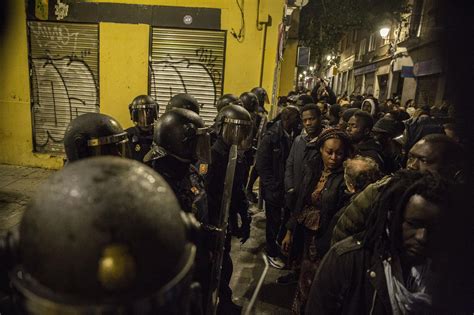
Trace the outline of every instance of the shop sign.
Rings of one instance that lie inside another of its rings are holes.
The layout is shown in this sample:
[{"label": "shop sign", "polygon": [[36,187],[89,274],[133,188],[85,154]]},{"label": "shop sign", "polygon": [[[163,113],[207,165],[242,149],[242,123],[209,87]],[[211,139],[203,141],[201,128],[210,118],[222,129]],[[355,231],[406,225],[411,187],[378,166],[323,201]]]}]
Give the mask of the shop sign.
[{"label": "shop sign", "polygon": [[375,72],[377,69],[377,65],[375,64],[371,64],[360,68],[354,69],[354,75],[356,76],[362,74],[373,72]]},{"label": "shop sign", "polygon": [[413,72],[414,67],[412,66],[402,66],[401,71],[401,77],[404,78],[414,78],[415,76]]},{"label": "shop sign", "polygon": [[441,66],[436,59],[432,59],[430,60],[424,61],[416,63],[415,64],[413,68],[413,72],[416,77],[423,76],[440,73],[442,70],[441,71]]}]

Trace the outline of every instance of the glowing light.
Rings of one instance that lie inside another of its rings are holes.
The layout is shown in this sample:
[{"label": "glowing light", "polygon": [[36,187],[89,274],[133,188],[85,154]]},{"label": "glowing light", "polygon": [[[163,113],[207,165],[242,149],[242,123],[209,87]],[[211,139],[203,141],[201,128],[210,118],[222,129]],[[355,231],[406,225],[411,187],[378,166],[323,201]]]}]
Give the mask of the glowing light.
[{"label": "glowing light", "polygon": [[383,39],[387,38],[388,35],[390,31],[390,28],[386,27],[382,27],[384,28],[381,28],[379,32],[382,38],[385,38]]}]

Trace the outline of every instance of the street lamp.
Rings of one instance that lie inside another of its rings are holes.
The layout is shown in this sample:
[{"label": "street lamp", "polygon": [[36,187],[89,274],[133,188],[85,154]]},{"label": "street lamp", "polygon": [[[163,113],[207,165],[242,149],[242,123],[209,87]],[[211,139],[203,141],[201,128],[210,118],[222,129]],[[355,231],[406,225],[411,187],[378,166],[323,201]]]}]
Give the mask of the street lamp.
[{"label": "street lamp", "polygon": [[328,54],[326,58],[328,62],[329,61],[331,60],[331,56],[329,55]]},{"label": "street lamp", "polygon": [[309,71],[311,71],[315,70],[314,69],[313,65],[312,67],[311,65],[309,69],[311,70]]},{"label": "street lamp", "polygon": [[308,71],[303,71],[304,76],[306,76],[307,72]]},{"label": "street lamp", "polygon": [[390,28],[386,27],[382,27],[379,31],[380,34],[382,38],[387,39],[388,36],[390,31]]},{"label": "street lamp", "polygon": [[300,73],[299,76],[299,78],[302,78],[303,76],[304,75]]}]

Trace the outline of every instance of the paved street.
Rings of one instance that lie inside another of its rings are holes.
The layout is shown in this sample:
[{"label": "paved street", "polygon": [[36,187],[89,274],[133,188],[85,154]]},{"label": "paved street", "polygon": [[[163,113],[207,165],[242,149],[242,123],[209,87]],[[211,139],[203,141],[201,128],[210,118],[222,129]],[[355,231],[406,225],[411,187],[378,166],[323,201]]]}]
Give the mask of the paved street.
[{"label": "paved street", "polygon": [[[264,262],[262,257],[265,241],[265,218],[264,213],[253,206],[252,211],[254,212],[251,231],[251,238],[242,246],[237,238],[233,240],[231,253],[234,264],[234,271],[231,283],[234,293],[234,298],[238,304],[243,305],[245,309],[249,302],[264,268]],[[0,234],[20,223],[21,216],[28,202],[37,189],[38,185],[55,171],[7,165],[0,165]],[[267,274],[256,303],[252,314],[290,314],[290,307],[296,285],[286,286],[277,285],[275,281],[277,277],[288,272],[270,267]]]}]

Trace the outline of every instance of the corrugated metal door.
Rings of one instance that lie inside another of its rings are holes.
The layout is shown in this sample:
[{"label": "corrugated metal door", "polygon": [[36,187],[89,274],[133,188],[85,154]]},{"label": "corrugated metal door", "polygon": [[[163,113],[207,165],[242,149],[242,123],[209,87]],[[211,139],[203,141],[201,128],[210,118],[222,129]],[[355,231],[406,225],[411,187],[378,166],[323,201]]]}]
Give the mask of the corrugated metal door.
[{"label": "corrugated metal door", "polygon": [[44,153],[64,153],[63,143],[64,133],[70,121],[80,114],[99,111],[98,63],[99,55],[99,33],[97,24],[85,24],[38,22],[28,21],[31,93],[34,151]]},{"label": "corrugated metal door", "polygon": [[435,105],[436,96],[438,88],[438,83],[439,75],[438,74],[432,75],[427,76],[417,77],[417,82],[416,95],[415,100],[417,105],[422,106],[426,105],[431,107]]},{"label": "corrugated metal door", "polygon": [[153,28],[150,67],[150,94],[160,104],[160,115],[164,112],[169,99],[173,96],[180,93],[187,93],[196,98],[201,105],[200,115],[205,121],[207,125],[211,125],[217,113],[215,103],[222,94],[222,90],[224,71],[225,45],[226,32],[222,31],[214,31],[182,29]]}]

